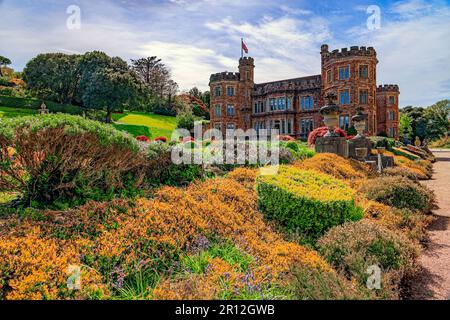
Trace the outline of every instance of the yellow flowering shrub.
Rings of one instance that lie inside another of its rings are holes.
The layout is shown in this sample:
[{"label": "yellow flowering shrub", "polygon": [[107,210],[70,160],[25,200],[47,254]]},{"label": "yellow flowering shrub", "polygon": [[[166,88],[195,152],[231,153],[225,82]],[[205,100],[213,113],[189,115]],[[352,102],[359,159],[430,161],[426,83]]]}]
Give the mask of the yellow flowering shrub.
[{"label": "yellow flowering shrub", "polygon": [[259,176],[257,186],[259,207],[268,217],[277,221],[289,230],[299,232],[307,242],[313,242],[331,227],[345,222],[358,220],[362,218],[362,211],[355,204],[355,191],[343,182],[331,176],[312,170],[306,170],[291,166],[281,166],[277,175]]}]

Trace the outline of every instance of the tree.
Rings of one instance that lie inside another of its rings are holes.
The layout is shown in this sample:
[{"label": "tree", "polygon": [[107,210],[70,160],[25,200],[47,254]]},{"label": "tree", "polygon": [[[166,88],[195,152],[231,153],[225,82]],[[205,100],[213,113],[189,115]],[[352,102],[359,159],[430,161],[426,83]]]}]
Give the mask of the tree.
[{"label": "tree", "polygon": [[404,135],[406,130],[408,135],[409,139],[411,139],[413,131],[412,126],[412,120],[410,116],[406,113],[405,112],[401,112],[400,114],[399,125],[399,133],[400,135]]},{"label": "tree", "polygon": [[199,99],[202,99],[203,98],[203,94],[202,93],[197,87],[193,87],[193,88],[189,90],[189,94]]},{"label": "tree", "polygon": [[130,70],[126,62],[118,57],[111,58],[104,54],[99,52],[95,52],[85,56],[81,63],[82,77],[82,100],[84,105],[89,108],[106,110],[106,122],[111,122],[111,116],[114,111],[136,102],[138,99],[139,88],[137,75]]},{"label": "tree", "polygon": [[168,107],[171,111],[173,108],[173,97],[177,94],[178,90],[178,85],[175,81],[171,80],[170,79],[167,83],[166,88],[166,92],[168,99]]},{"label": "tree", "polygon": [[32,93],[41,98],[48,99],[61,103],[75,103],[80,77],[78,66],[80,55],[69,55],[61,53],[50,53],[48,54],[41,54],[29,61],[26,66],[23,72],[23,77]]},{"label": "tree", "polygon": [[425,110],[424,115],[427,120],[427,138],[431,140],[435,140],[440,138],[447,134],[450,129],[449,117],[450,115],[450,100],[442,100],[429,107]]},{"label": "tree", "polygon": [[3,77],[2,68],[3,67],[5,67],[11,64],[12,63],[11,60],[3,56],[0,56],[0,77]]}]

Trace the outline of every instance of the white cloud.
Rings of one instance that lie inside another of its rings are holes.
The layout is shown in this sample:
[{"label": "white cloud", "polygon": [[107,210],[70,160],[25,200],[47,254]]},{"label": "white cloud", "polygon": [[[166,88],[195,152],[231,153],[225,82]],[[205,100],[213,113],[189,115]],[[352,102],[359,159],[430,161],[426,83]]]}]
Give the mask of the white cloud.
[{"label": "white cloud", "polygon": [[399,84],[401,90],[400,101],[401,106],[411,105],[428,106],[440,99],[450,98],[450,50],[448,44],[450,37],[450,10],[446,8],[436,9],[423,16],[414,15],[414,18],[406,19],[406,15],[413,14],[419,6],[420,2],[412,0],[395,6],[394,9],[404,14],[399,20],[383,21],[381,29],[370,32],[365,27],[352,28],[349,33],[351,37],[356,39],[361,45],[374,46],[377,50],[379,62],[377,78],[378,84],[391,83]]}]

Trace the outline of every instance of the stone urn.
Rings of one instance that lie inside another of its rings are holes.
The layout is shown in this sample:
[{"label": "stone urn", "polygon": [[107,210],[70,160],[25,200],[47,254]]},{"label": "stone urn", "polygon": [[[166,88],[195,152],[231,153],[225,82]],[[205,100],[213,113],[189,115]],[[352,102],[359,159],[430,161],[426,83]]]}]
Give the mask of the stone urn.
[{"label": "stone urn", "polygon": [[336,137],[339,135],[334,132],[334,128],[338,127],[339,123],[339,106],[334,103],[334,101],[336,97],[335,95],[330,93],[326,96],[327,102],[327,104],[320,109],[320,113],[323,117],[324,119],[324,123],[328,128],[328,132],[323,136],[328,137]]},{"label": "stone urn", "polygon": [[356,115],[352,117],[352,123],[354,127],[357,132],[357,135],[352,139],[359,139],[364,137],[364,131],[366,127],[366,125],[367,115],[362,113],[362,109],[359,109]]}]

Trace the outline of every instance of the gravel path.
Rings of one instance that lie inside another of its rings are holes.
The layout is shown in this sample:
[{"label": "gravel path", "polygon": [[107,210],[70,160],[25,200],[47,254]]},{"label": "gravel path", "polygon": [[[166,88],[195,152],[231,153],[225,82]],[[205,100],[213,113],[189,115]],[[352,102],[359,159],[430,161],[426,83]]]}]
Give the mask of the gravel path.
[{"label": "gravel path", "polygon": [[434,166],[435,173],[432,180],[422,182],[435,192],[437,198],[439,209],[434,211],[436,218],[434,222],[428,228],[430,240],[427,248],[423,250],[423,253],[419,260],[421,268],[419,275],[413,281],[411,291],[411,299],[429,299],[450,300],[450,150],[440,149],[432,150],[438,160]]}]

